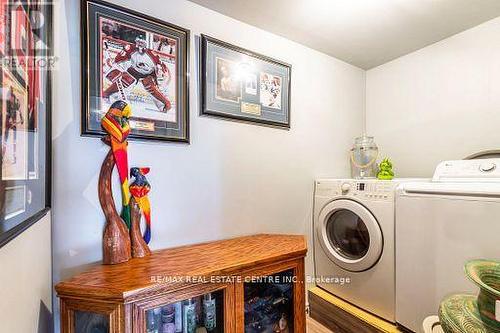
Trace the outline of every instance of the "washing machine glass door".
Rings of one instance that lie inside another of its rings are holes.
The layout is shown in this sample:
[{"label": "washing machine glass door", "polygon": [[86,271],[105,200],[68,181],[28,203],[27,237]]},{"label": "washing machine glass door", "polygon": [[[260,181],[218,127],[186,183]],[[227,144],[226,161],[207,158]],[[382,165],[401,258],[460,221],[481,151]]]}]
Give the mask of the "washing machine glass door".
[{"label": "washing machine glass door", "polygon": [[382,254],[383,246],[383,238],[381,229],[376,219],[371,212],[358,202],[352,200],[340,199],[331,202],[322,209],[317,225],[317,230],[318,238],[323,249],[330,259],[337,265],[346,270],[356,272],[364,271],[370,268],[376,264]]}]

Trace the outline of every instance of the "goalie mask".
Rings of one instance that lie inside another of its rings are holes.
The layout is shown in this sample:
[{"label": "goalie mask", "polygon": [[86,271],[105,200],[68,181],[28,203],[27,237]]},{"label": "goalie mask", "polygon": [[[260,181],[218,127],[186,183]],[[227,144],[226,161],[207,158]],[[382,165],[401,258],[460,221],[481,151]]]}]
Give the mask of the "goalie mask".
[{"label": "goalie mask", "polygon": [[145,39],[141,37],[137,37],[135,40],[136,47],[140,53],[144,53],[146,50],[147,44]]}]

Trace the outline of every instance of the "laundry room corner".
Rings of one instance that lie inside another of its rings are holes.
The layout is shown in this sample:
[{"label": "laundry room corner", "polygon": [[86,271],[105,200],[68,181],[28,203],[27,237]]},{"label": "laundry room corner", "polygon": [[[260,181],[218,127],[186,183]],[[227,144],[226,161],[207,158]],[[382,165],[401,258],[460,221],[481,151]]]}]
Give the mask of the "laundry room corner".
[{"label": "laundry room corner", "polygon": [[478,26],[367,71],[366,76],[366,127],[369,134],[375,136],[381,148],[382,155],[392,157],[398,173],[402,177],[430,177],[436,165],[443,160],[462,159],[481,151],[496,149],[500,146],[497,123],[500,123],[500,115],[497,111],[500,106],[500,67],[497,60],[500,56],[500,46],[497,42],[497,37],[500,32],[500,19],[496,18]]}]

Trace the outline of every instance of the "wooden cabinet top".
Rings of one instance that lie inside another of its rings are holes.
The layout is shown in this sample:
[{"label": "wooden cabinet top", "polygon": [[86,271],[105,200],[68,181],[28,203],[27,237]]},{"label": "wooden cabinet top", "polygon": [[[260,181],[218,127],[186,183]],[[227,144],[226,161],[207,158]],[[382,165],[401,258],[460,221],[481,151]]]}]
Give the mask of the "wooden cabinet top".
[{"label": "wooden cabinet top", "polygon": [[68,280],[58,283],[55,288],[59,296],[70,297],[100,299],[119,302],[128,302],[157,294],[179,289],[183,285],[193,284],[193,281],[187,281],[186,277],[233,276],[249,269],[275,262],[306,256],[307,248],[305,237],[301,235],[282,235],[260,234],[255,235],[155,251],[149,257],[133,259],[126,263],[114,265],[98,265]]}]

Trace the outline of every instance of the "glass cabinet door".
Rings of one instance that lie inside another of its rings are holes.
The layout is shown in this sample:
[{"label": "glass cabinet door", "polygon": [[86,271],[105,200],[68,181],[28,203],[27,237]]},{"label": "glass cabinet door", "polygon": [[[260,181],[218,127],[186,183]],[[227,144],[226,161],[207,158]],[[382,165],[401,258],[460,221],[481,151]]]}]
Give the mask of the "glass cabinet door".
[{"label": "glass cabinet door", "polygon": [[74,333],[109,333],[109,316],[104,314],[85,311],[74,311]]},{"label": "glass cabinet door", "polygon": [[169,304],[163,305],[146,311],[145,316],[145,321],[146,333],[200,333],[213,332],[215,333],[224,332],[224,293],[222,289],[214,292]]},{"label": "glass cabinet door", "polygon": [[120,314],[123,310],[122,306],[116,303],[96,302],[89,300],[73,299],[61,298],[61,332],[66,333],[111,333],[122,332],[121,316]]},{"label": "glass cabinet door", "polygon": [[293,332],[293,328],[294,320],[293,315],[294,307],[293,303],[294,283],[294,270],[287,270],[287,271],[273,275],[258,278],[254,278],[249,282],[244,282],[244,328],[246,333],[279,332],[288,333]]}]

